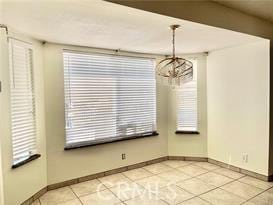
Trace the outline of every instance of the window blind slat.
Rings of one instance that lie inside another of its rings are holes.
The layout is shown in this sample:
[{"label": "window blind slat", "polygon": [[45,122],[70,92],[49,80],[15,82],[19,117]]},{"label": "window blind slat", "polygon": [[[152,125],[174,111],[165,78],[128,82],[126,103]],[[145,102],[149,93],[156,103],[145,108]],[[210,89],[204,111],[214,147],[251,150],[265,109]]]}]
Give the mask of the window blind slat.
[{"label": "window blind slat", "polygon": [[64,80],[65,102],[66,128],[66,146],[72,146],[81,143],[81,145],[98,142],[117,139],[121,137],[139,136],[148,133],[152,133],[156,131],[156,106],[154,61],[150,59],[99,54],[89,54],[64,51],[63,55],[64,65]]},{"label": "window blind slat", "polygon": [[10,72],[11,106],[11,129],[12,139],[13,161],[13,165],[18,163],[29,157],[37,152],[36,147],[36,133],[35,110],[35,105],[33,81],[32,66],[32,51],[31,46],[27,44],[13,39],[9,39],[10,67]]},{"label": "window blind slat", "polygon": [[181,89],[178,89],[176,93],[177,95],[177,131],[197,131],[198,120],[197,117],[197,65],[196,61],[192,61],[193,63],[193,80],[182,85]]}]

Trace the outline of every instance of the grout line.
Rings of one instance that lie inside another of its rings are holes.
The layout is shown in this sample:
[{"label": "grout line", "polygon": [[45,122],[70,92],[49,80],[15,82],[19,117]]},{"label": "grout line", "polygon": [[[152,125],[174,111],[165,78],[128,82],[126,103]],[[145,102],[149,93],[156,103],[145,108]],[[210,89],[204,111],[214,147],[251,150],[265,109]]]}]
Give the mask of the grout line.
[{"label": "grout line", "polygon": [[81,200],[79,196],[75,193],[70,184],[69,187],[73,193],[80,202],[82,205],[84,205]]},{"label": "grout line", "polygon": [[212,205],[213,205],[213,204],[205,199],[202,198],[198,196],[196,197],[198,198]]},{"label": "grout line", "polygon": [[262,194],[266,192],[273,187],[269,187],[271,188],[266,189],[262,192],[254,196],[247,200],[242,203],[243,204],[253,199]]},{"label": "grout line", "polygon": [[[134,182],[140,180],[150,177],[154,175],[153,173],[147,171],[150,175],[148,176],[142,177],[134,180],[125,175],[122,171],[121,175],[122,174],[127,178]],[[143,170],[146,171],[145,169]],[[141,169],[142,169],[142,168],[141,167]]]},{"label": "grout line", "polygon": [[[223,191],[226,191],[239,197],[242,199],[244,199],[244,202],[241,203],[243,204],[258,196],[272,188],[273,187],[270,187],[264,190],[258,194],[248,199],[245,199],[240,196],[239,196],[236,194],[226,190]],[[234,181],[233,182],[237,181],[244,184],[252,187],[261,189],[261,188],[248,184],[241,181],[238,181],[241,179],[245,177],[246,176],[243,176],[239,178]],[[223,190],[221,187],[223,186],[219,187],[219,188]],[[260,181],[262,181],[261,179]]]},{"label": "grout line", "polygon": [[[243,181],[238,181],[242,183],[256,188],[263,189],[263,188],[258,187],[254,185],[249,184]],[[250,177],[252,176],[248,176],[246,175],[238,179],[241,179],[246,177]],[[273,182],[267,182],[257,179],[257,180],[267,183],[271,183]],[[270,188],[266,188],[266,190],[272,188],[273,188],[273,183],[272,185]],[[255,177],[254,179],[256,179]],[[252,177],[252,178],[253,178],[254,177]]]},{"label": "grout line", "polygon": [[[233,179],[233,180],[224,184],[220,186],[215,186],[216,187],[212,189],[200,194],[195,195],[194,193],[189,192],[194,195],[196,196],[194,197],[196,197],[200,198],[205,201],[211,204],[209,201],[207,201],[204,199],[200,197],[200,196],[208,193],[215,190],[221,188],[219,187],[224,186],[235,181],[237,181],[237,179]],[[199,180],[205,183],[206,184],[211,185],[209,184],[202,180],[196,177],[191,178],[194,179],[194,178]],[[212,172],[214,171],[209,171]],[[209,173],[208,171],[207,173]],[[215,185],[212,185],[213,186]]]},{"label": "grout line", "polygon": [[[141,168],[143,169],[153,175],[155,174],[150,171],[146,169],[145,170],[145,166]],[[145,165],[148,166],[150,165]],[[152,165],[153,165],[153,164],[152,163]]]},{"label": "grout line", "polygon": [[[177,171],[181,171],[184,175],[185,173],[180,170],[177,170],[177,168],[169,167],[171,166],[165,165],[167,166],[171,169],[167,171],[166,171],[156,174],[153,173],[148,170],[144,169],[144,167],[141,167],[145,170],[151,174],[151,176],[143,177],[145,178],[137,179],[139,180],[155,176],[157,176],[164,180],[167,180],[160,176],[158,176],[158,175],[163,173],[176,170]],[[132,180],[128,177],[122,172],[120,174],[129,180],[130,182],[135,183],[142,187],[145,190],[147,190],[147,188],[136,182],[138,180],[134,181]],[[132,198],[127,200],[123,200],[119,199],[115,193],[109,188],[105,186],[103,187],[107,188],[104,190],[108,190],[116,196],[121,202],[122,203],[124,203],[129,200],[134,199]],[[71,189],[74,194],[79,200],[81,204],[83,204],[81,200],[73,190],[71,187],[71,185],[67,186]],[[98,178],[97,180],[101,183],[103,184],[103,182]],[[176,183],[178,183],[182,181],[188,180],[186,179],[185,180],[181,180]],[[187,176],[191,177],[189,179],[194,178],[188,175]],[[167,202],[161,199],[159,199],[167,203],[168,204]],[[186,165],[183,167],[191,165],[189,164],[187,165]],[[135,197],[134,198],[141,196],[139,195]],[[164,188],[166,186],[164,186],[160,188]],[[95,192],[93,193],[89,193],[92,194],[97,193]],[[193,197],[195,196],[193,193]],[[178,188],[182,189],[181,187]],[[178,187],[177,184],[176,186]],[[90,194],[85,194],[88,195]],[[189,191],[188,193],[190,193]]]},{"label": "grout line", "polygon": [[[216,188],[209,191],[201,194],[199,195],[198,196],[198,197],[211,191],[218,189],[220,189],[236,196],[242,199],[243,200],[244,200],[242,203],[242,204],[245,203],[251,199],[254,198],[264,192],[264,191],[256,195],[249,199],[245,199],[238,195],[229,191],[223,189],[222,187],[228,184],[236,182],[236,181],[240,182],[242,182],[238,180],[245,177],[246,176],[242,176],[242,177],[235,179],[232,180],[234,181],[231,181],[220,186],[216,187]],[[249,184],[244,183],[244,184],[249,185]],[[254,187],[256,186],[251,186]]]},{"label": "grout line", "polygon": [[196,195],[193,196],[195,197],[190,198],[179,203],[176,205],[179,205],[183,203],[191,200],[195,198],[199,198],[199,199],[204,201],[211,205],[214,205],[212,203],[204,199],[203,199]]},{"label": "grout line", "polygon": [[[253,187],[258,188],[258,187],[253,186],[240,181],[238,181],[242,178],[246,177],[246,175],[244,175],[236,179],[229,177],[220,173],[215,172],[215,170],[221,169],[223,167],[219,167],[219,168],[211,170],[208,170],[208,172],[197,175],[188,179],[182,180],[175,183],[178,183],[195,178],[196,178],[202,181],[207,184],[207,183],[197,177],[208,173],[213,173],[218,174],[222,176],[226,177],[232,180],[232,181],[226,183],[220,186],[215,186],[215,188],[201,194],[197,195],[194,194],[190,192],[189,193],[193,194],[193,197],[182,202],[180,203],[182,203],[196,197],[199,198],[200,198],[200,196],[217,189],[219,189],[224,190],[220,187],[222,187],[228,184],[232,183],[236,181],[240,182]],[[257,195],[247,200],[231,192],[227,191],[228,192],[237,196],[244,200],[243,204],[244,203],[245,203],[253,198],[254,198],[268,190],[272,188],[273,187],[270,187]],[[188,191],[183,189],[180,187],[176,185],[176,186],[185,191],[188,192]],[[201,200],[203,200],[211,204],[211,203],[201,198]],[[204,168],[197,165],[199,167],[204,169]],[[155,174],[155,176],[161,174],[159,173],[160,174]],[[184,172],[178,169],[178,171]],[[178,168],[173,168],[175,169],[179,168],[177,167]],[[233,171],[232,169],[231,171]],[[225,189],[224,191],[226,191]]]},{"label": "grout line", "polygon": [[164,201],[162,202],[167,204],[165,205],[172,205],[170,204],[166,201],[162,199],[159,198],[160,201]]},{"label": "grout line", "polygon": [[[103,189],[101,189],[98,191],[93,191],[89,193],[85,193],[80,196],[77,196],[78,198],[87,196],[88,195],[96,194],[97,192],[101,192],[107,190],[108,188],[98,179],[93,179],[86,181],[78,183],[78,184],[91,181],[96,180],[103,185],[102,186]],[[72,187],[71,186],[75,185],[74,183],[73,185],[69,185],[69,186],[72,190],[73,191]]]},{"label": "grout line", "polygon": [[[126,200],[124,200],[120,199],[109,187],[109,191],[113,193],[121,202],[122,204],[126,204],[124,202],[129,200],[131,199]],[[134,183],[134,181],[132,180],[124,174],[122,173],[124,172],[119,173],[131,182],[129,183]],[[116,186],[112,187],[113,188]],[[134,198],[130,198],[132,199]]]},{"label": "grout line", "polygon": [[[145,193],[148,189],[146,187],[136,182],[136,181],[151,177],[157,176],[157,175],[161,173],[156,174],[151,172],[148,170],[147,171],[144,167],[145,167],[145,166],[141,168],[153,175],[145,177],[144,177],[140,179],[138,179],[134,181],[132,179],[132,181],[141,187],[145,190],[146,190]],[[139,195],[127,200],[122,201],[125,203],[127,203],[125,202],[135,198],[139,197],[141,194]],[[158,199],[162,201],[168,205],[170,204],[165,201],[161,199]],[[122,173],[125,177],[129,179],[127,176]],[[157,163],[154,164],[156,164],[163,163],[161,162]],[[159,176],[158,176],[158,177],[162,178]],[[148,166],[150,165],[145,165]],[[162,186],[161,188],[163,188]]]},{"label": "grout line", "polygon": [[[142,169],[146,171],[152,175],[141,178],[134,180],[131,179],[123,173],[127,171],[122,172],[116,173],[115,174],[120,174],[127,179],[132,183],[135,183],[141,187],[145,190],[149,190],[146,187],[136,182],[147,178],[156,176],[166,181],[169,181],[164,178],[160,176],[159,175],[163,173],[174,171],[178,171],[190,177],[190,178],[180,180],[176,182],[174,182],[174,185],[180,189],[189,193],[193,195],[194,196],[180,203],[190,200],[194,198],[199,198],[211,204],[211,202],[207,201],[204,199],[199,196],[201,196],[217,189],[220,189],[226,191],[222,187],[226,185],[237,181],[250,186],[257,188],[260,188],[253,185],[248,184],[239,180],[247,176],[249,176],[239,172],[238,173],[244,175],[236,179],[230,177],[220,173],[214,171],[221,169],[227,169],[227,168],[216,165],[213,163],[208,162],[208,163],[219,167],[219,168],[211,170],[209,170],[203,167],[199,166],[194,162],[186,165],[182,165],[175,168],[163,163],[168,160],[166,160],[152,164],[147,165],[133,169],[129,170],[128,171],[139,169]],[[201,194],[196,195],[186,190],[185,190],[179,186],[177,184],[181,182],[193,179],[197,179],[200,180],[206,184],[209,184],[202,180],[197,177],[208,173],[212,173],[217,174],[233,180],[222,185],[220,186],[215,186],[215,188],[205,192]],[[194,165],[198,167],[199,168],[208,170],[206,172],[195,176],[191,176],[179,169],[180,167],[184,167],[191,166]],[[145,167],[150,165],[154,165],[155,164],[162,164],[170,168],[170,170],[164,171],[156,174],[149,171],[149,170],[145,169]],[[126,200],[122,200],[118,198],[116,194],[110,189],[114,187],[109,188],[104,185],[100,178],[95,178],[101,183],[102,183],[105,188],[103,191],[107,190],[111,192],[113,195],[119,199],[121,203],[125,205],[126,201],[139,197],[141,194],[134,197]],[[272,186],[271,186],[260,193],[254,196],[247,200],[229,191],[227,191],[227,192],[237,196],[244,200],[243,204],[262,194],[272,188]],[[71,186],[72,185],[68,185],[68,186],[73,193],[80,202],[83,205],[83,203],[81,200],[74,191]],[[40,197],[37,199],[40,205],[41,205]],[[164,200],[159,198],[162,201],[168,204],[170,204]],[[85,194],[88,195],[93,194],[98,192],[92,192],[94,193]],[[160,187],[160,189],[166,187],[167,186],[163,185],[165,186]],[[233,172],[238,172],[228,169],[229,170]],[[264,180],[257,179],[257,180],[262,181]],[[110,174],[112,175],[107,175],[109,176],[114,175],[114,174]],[[178,160],[176,161],[180,161],[182,160]],[[86,181],[90,181],[92,180],[88,180]]]},{"label": "grout line", "polygon": [[[151,173],[153,175],[151,176],[150,176],[142,178],[143,179],[150,177],[152,177],[156,176],[166,181],[167,181],[166,179],[160,176],[159,175],[163,173],[174,171],[177,171],[182,173],[190,177],[190,178],[185,179],[181,180],[178,181],[174,183],[175,186],[180,189],[186,192],[191,194],[191,193],[185,190],[178,186],[177,187],[177,183],[193,178],[194,177],[187,175],[189,174],[186,174],[180,170],[176,169],[179,167],[176,168],[169,166],[165,164],[164,165],[166,166],[171,169],[160,173],[158,173],[156,174],[151,172],[143,167],[143,169]],[[171,205],[168,202],[164,200],[159,198],[159,200],[160,200],[169,205]],[[144,188],[146,191],[147,189],[146,187],[141,185],[134,181],[136,183],[140,186]],[[189,163],[189,164],[183,166],[183,167],[191,165],[193,163]],[[194,198],[195,196],[196,195],[192,194],[193,195],[190,199]],[[129,199],[122,202],[125,202],[129,200],[134,199],[133,198]],[[161,187],[159,188],[164,188],[168,185]],[[136,198],[140,196],[139,194],[138,196],[134,197]],[[128,178],[126,175],[124,176]],[[140,180],[142,179],[137,179]],[[161,161],[160,163],[162,163]],[[181,203],[183,203],[182,201]]]},{"label": "grout line", "polygon": [[[118,197],[111,189],[112,188],[117,187],[115,186],[114,186],[110,188],[109,188],[105,186],[106,188],[107,189],[117,197],[115,198],[118,198],[121,202],[122,204],[126,205],[126,201],[128,201],[135,198],[139,197],[141,194],[129,199],[123,200]],[[146,190],[145,187],[142,186],[128,177],[124,174],[122,173],[124,172],[119,173],[121,174],[126,178],[132,183],[134,183]],[[141,179],[147,178],[152,176],[148,176]],[[100,182],[102,183],[101,180]],[[137,167],[136,169],[138,169]]]},{"label": "grout line", "polygon": [[186,201],[190,200],[196,197],[196,195],[182,188],[175,184],[175,185],[177,188],[182,190],[192,195],[192,197],[186,200],[181,202],[182,203]]},{"label": "grout line", "polygon": [[[111,189],[111,188],[106,187],[108,191],[110,191],[122,204],[123,202],[124,201],[120,199]],[[115,187],[115,186],[114,185],[114,187]],[[112,188],[113,188],[113,187],[112,186]]]}]

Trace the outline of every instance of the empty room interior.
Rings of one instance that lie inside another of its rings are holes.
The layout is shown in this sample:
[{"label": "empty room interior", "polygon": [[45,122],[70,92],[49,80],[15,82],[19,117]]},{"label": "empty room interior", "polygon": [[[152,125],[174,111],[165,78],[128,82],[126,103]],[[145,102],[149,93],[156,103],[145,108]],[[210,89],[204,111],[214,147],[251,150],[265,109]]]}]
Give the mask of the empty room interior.
[{"label": "empty room interior", "polygon": [[185,205],[273,205],[273,137],[272,128],[273,116],[271,101],[273,96],[271,82],[273,26],[273,0],[250,1],[240,0],[191,1],[117,0],[0,0],[0,205]]}]

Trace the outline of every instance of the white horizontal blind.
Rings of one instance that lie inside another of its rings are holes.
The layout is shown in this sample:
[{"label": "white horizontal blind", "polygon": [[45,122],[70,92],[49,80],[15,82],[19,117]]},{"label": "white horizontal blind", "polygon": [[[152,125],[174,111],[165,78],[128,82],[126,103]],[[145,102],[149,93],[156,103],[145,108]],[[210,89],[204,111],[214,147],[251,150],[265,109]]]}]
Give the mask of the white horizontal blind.
[{"label": "white horizontal blind", "polygon": [[196,60],[191,60],[193,63],[193,80],[184,84],[183,84],[181,88],[177,90],[177,120],[177,131],[197,131],[198,120],[197,113],[197,64]]},{"label": "white horizontal blind", "polygon": [[64,51],[63,55],[64,63],[65,110],[66,128],[66,147],[82,146],[91,144],[95,144],[127,138],[151,134],[156,131],[156,91],[155,82],[154,61],[150,59],[112,55],[83,53],[79,53],[71,51]]},{"label": "white horizontal blind", "polygon": [[11,109],[11,128],[12,138],[13,160],[14,165],[28,158],[33,155],[37,153],[36,146],[36,129],[35,108],[34,87],[33,83],[32,62],[32,50],[31,45],[20,41],[9,38],[9,42],[10,64],[10,69]]}]

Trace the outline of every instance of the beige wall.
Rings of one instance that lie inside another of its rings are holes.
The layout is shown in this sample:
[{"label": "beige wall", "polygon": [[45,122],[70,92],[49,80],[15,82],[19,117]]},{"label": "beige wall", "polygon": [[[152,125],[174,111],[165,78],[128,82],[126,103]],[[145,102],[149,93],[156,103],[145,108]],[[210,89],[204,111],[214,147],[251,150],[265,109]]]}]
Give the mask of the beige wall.
[{"label": "beige wall", "polygon": [[44,122],[44,104],[43,62],[43,52],[41,43],[28,38],[10,33],[11,36],[33,43],[33,57],[34,63],[33,67],[34,71],[34,79],[35,93],[36,107],[37,129],[37,144],[39,152],[42,157],[15,169],[11,169],[12,163],[12,145],[10,129],[10,102],[9,76],[8,53],[8,48],[7,37],[1,29],[1,40],[0,44],[2,52],[1,55],[0,79],[2,82],[2,91],[0,94],[0,114],[1,118],[0,125],[0,134],[1,138],[0,144],[1,148],[4,195],[5,205],[18,205],[41,189],[47,185],[46,160],[46,144]]},{"label": "beige wall", "polygon": [[206,54],[195,54],[197,55],[185,56],[187,58],[195,58],[197,62],[197,90],[198,106],[197,104],[198,110],[198,131],[201,133],[197,135],[193,134],[175,134],[176,128],[176,121],[177,117],[176,106],[177,105],[176,90],[171,88],[168,89],[168,150],[169,156],[184,156],[203,157],[207,157],[207,116],[206,109],[207,111],[206,88]]},{"label": "beige wall", "polygon": [[[205,24],[231,30],[249,34],[262,37],[267,38],[271,40],[270,45],[270,57],[271,63],[273,60],[273,23],[241,12],[224,6],[212,1],[203,0],[199,1],[186,1],[182,0],[178,1],[158,1],[146,0],[142,1],[120,0],[106,0],[112,2],[131,7],[165,15],[182,19]],[[269,157],[269,174],[273,174],[273,109],[270,109],[270,136]],[[273,91],[273,83],[270,83],[270,92]],[[270,103],[273,99],[273,94],[271,92],[270,96]],[[273,63],[270,64],[270,69],[273,69]],[[269,73],[272,75],[273,71]]]},{"label": "beige wall", "polygon": [[[4,205],[4,201],[3,184],[3,180],[2,163],[2,154],[1,145],[0,148],[0,205]],[[0,67],[3,67],[4,65],[4,60],[3,62],[4,53],[3,55],[4,49],[4,48],[5,47],[1,46],[5,36],[4,34],[5,30],[1,29],[0,30]],[[2,0],[0,0],[0,22],[4,21],[3,20],[3,11]],[[2,129],[1,120],[0,118],[0,130],[3,130]],[[0,101],[0,117],[1,115],[1,99]],[[1,75],[2,74],[0,70],[0,81],[2,80]],[[0,139],[1,137],[1,131],[0,132]],[[1,92],[0,95],[1,97]],[[1,144],[1,139],[0,142]]]},{"label": "beige wall", "polygon": [[[4,201],[3,184],[3,170],[2,163],[3,155],[1,143],[3,141],[1,140],[4,133],[1,130],[5,129],[4,128],[3,120],[2,116],[0,120],[0,205],[4,205]],[[3,68],[6,64],[6,62],[4,60],[6,55],[5,48],[6,48],[3,43],[6,39],[5,34],[5,30],[1,29],[0,28],[0,80],[2,83],[3,77],[3,71],[1,68]],[[0,115],[1,117],[2,115],[3,110],[2,107],[2,101],[3,97],[1,96],[4,95],[0,93]]]},{"label": "beige wall", "polygon": [[[207,87],[208,109],[208,157],[220,161],[242,168],[262,174],[268,175],[269,143],[269,49],[269,41],[263,40],[254,43],[220,50],[209,53],[207,67]],[[243,162],[243,154],[248,154],[248,163]]]},{"label": "beige wall", "polygon": [[[99,171],[105,170],[104,165],[111,161],[111,166],[107,166],[107,169],[113,168],[154,158],[168,154],[168,147],[176,149],[178,153],[184,154],[184,150],[179,147],[190,147],[185,144],[188,140],[185,135],[178,139],[176,135],[172,141],[171,136],[167,139],[167,131],[166,127],[168,114],[166,110],[168,106],[167,97],[168,97],[166,88],[160,85],[158,89],[158,103],[159,117],[158,127],[163,129],[159,131],[161,135],[157,137],[121,142],[76,150],[67,151],[63,151],[64,144],[63,93],[63,87],[61,53],[62,46],[56,45],[45,45],[45,72],[47,124],[46,130],[48,131],[47,135],[48,143],[47,149],[48,155],[47,165],[48,175],[48,181],[46,178],[46,169],[45,140],[41,134],[39,143],[42,156],[43,157],[15,170],[10,170],[11,155],[8,125],[9,116],[8,115],[9,106],[7,101],[9,94],[6,88],[0,95],[0,109],[1,115],[0,126],[2,163],[3,169],[6,204],[11,205],[16,205],[26,199],[32,194],[47,184],[47,180],[49,184]],[[273,24],[219,5],[211,2],[204,2],[174,1],[170,2],[166,1],[149,2],[139,1],[122,1],[122,3],[150,11],[206,24],[243,32],[273,39]],[[5,52],[1,55],[6,61],[1,60],[0,77],[4,79],[3,83],[4,87],[8,88],[7,64],[7,57]],[[41,71],[40,66],[36,70],[39,99],[41,100],[39,104],[43,108],[42,95],[42,75],[37,74]],[[121,162],[120,155],[123,151],[127,153],[127,160]],[[265,166],[262,162],[262,167],[258,168],[264,173]],[[37,44],[37,51],[41,53],[40,46]],[[5,47],[5,43],[1,40],[1,47]],[[42,109],[38,109],[42,117]],[[202,146],[199,147],[204,151],[198,153],[205,153]],[[190,138],[194,141],[198,138]],[[109,150],[113,153],[109,156]],[[41,125],[41,131],[43,134],[43,129]],[[170,146],[165,146],[170,142]],[[181,145],[175,145],[176,142]],[[27,188],[24,184],[28,184]]]},{"label": "beige wall", "polygon": [[[44,68],[45,82],[46,110],[47,153],[48,184],[51,184],[75,178],[124,166],[164,156],[167,156],[167,110],[165,109],[167,106],[167,92],[166,88],[160,85],[157,86],[157,124],[159,136],[131,140],[95,146],[72,150],[64,151],[65,141],[64,103],[63,72],[63,68],[62,49],[65,48],[77,50],[96,51],[93,49],[83,48],[50,44],[46,44],[44,48],[44,54],[45,70]],[[121,160],[121,154],[126,152],[127,158],[126,160]]]}]

